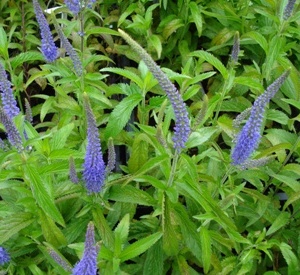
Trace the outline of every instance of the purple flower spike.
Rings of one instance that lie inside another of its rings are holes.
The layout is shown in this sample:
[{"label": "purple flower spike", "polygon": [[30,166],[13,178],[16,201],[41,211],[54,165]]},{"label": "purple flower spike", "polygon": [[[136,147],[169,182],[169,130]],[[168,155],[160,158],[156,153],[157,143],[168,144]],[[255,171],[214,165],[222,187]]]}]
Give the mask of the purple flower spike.
[{"label": "purple flower spike", "polygon": [[4,248],[0,246],[0,265],[3,265],[9,262],[10,261],[10,257],[8,253],[5,248]]},{"label": "purple flower spike", "polygon": [[73,63],[75,71],[77,75],[77,76],[81,76],[83,72],[83,67],[80,59],[77,53],[73,47],[63,33],[60,27],[57,24],[56,28],[61,41],[63,46],[70,57]]},{"label": "purple flower spike", "polygon": [[176,124],[174,128],[175,133],[173,138],[174,146],[175,150],[179,153],[182,148],[185,148],[185,144],[189,136],[190,130],[189,119],[185,104],[179,92],[173,84],[168,78],[165,74],[148,53],[135,41],[127,34],[123,31],[119,29],[119,32],[123,38],[132,48],[140,57],[157,80],[160,85],[167,95],[172,105],[174,111]]},{"label": "purple flower spike", "polygon": [[7,75],[4,68],[0,62],[0,88],[2,104],[4,110],[9,117],[12,118],[18,115],[20,111],[18,107],[17,108],[17,103],[13,95],[13,91],[11,87],[11,82],[7,79]]},{"label": "purple flower spike", "polygon": [[110,173],[115,167],[116,163],[116,155],[113,140],[112,138],[109,138],[108,143],[108,160],[106,168],[106,173]]},{"label": "purple flower spike", "polygon": [[283,17],[284,20],[286,20],[291,16],[296,0],[288,0],[288,2],[284,10]]},{"label": "purple flower spike", "polygon": [[58,50],[56,46],[55,45],[51,32],[47,21],[39,4],[37,0],[33,0],[33,3],[34,9],[39,26],[42,39],[42,44],[41,49],[43,54],[45,58],[48,62],[53,62],[58,56]]},{"label": "purple flower spike", "polygon": [[97,273],[97,257],[99,250],[99,246],[95,244],[94,230],[94,226],[92,222],[90,222],[87,229],[85,243],[85,247],[82,259],[76,264],[73,270],[73,275],[96,275]]},{"label": "purple flower spike", "polygon": [[6,130],[8,140],[10,144],[18,149],[18,151],[22,151],[23,150],[22,139],[19,132],[14,124],[13,120],[10,118],[2,108],[0,108],[0,121],[4,126]]},{"label": "purple flower spike", "polygon": [[100,192],[104,184],[105,176],[105,166],[102,153],[99,135],[97,126],[95,118],[92,112],[91,105],[90,107],[89,101],[86,95],[84,95],[84,105],[86,113],[87,121],[87,146],[84,164],[83,174],[83,178],[85,182],[88,193],[92,193],[92,192],[96,193]]},{"label": "purple flower spike", "polygon": [[56,252],[53,249],[49,248],[48,247],[48,252],[50,255],[55,261],[57,263],[65,270],[68,272],[71,272],[72,270],[72,269],[71,265]]},{"label": "purple flower spike", "polygon": [[243,165],[257,147],[259,143],[261,136],[260,132],[263,120],[265,110],[266,106],[276,93],[285,80],[289,76],[289,71],[286,71],[269,86],[263,94],[258,97],[255,101],[251,110],[250,116],[248,120],[237,137],[235,146],[231,156],[233,165]]}]

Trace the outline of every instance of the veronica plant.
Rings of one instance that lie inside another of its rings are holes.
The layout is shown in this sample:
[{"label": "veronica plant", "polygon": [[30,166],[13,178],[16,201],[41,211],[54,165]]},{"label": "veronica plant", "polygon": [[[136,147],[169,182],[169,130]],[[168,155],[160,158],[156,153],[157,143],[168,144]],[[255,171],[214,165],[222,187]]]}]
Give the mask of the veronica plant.
[{"label": "veronica plant", "polygon": [[81,260],[76,264],[73,270],[73,275],[96,275],[97,273],[97,255],[99,251],[99,246],[95,243],[95,239],[94,226],[92,222],[91,221],[88,225],[87,232],[86,230],[85,246],[83,256]]},{"label": "veronica plant", "polygon": [[289,74],[289,71],[286,71],[269,86],[268,87],[265,92],[256,99],[251,110],[250,116],[248,120],[237,137],[236,142],[231,155],[233,165],[243,165],[245,162],[251,155],[257,147],[259,143],[261,136],[261,129],[265,110],[267,105],[277,92]]},{"label": "veronica plant", "polygon": [[56,29],[62,43],[62,47],[63,46],[70,57],[73,63],[74,68],[77,75],[77,76],[81,76],[83,72],[83,69],[81,61],[77,53],[71,44],[65,36],[63,32],[59,26],[57,25],[56,24]]},{"label": "veronica plant", "polygon": [[161,69],[154,61],[150,55],[136,42],[127,34],[123,31],[119,29],[119,32],[125,40],[140,57],[145,63],[149,69],[158,81],[163,90],[165,91],[172,105],[175,115],[175,119],[176,125],[174,128],[175,131],[173,139],[174,145],[175,150],[178,152],[185,147],[185,144],[189,136],[190,132],[190,124],[188,115],[185,104],[179,92],[176,88]]},{"label": "veronica plant", "polygon": [[12,118],[7,115],[3,108],[0,108],[0,121],[4,126],[5,127],[8,139],[11,145],[18,149],[18,151],[22,151],[23,149],[22,139],[20,134],[13,121]]},{"label": "veronica plant", "polygon": [[55,44],[50,30],[49,25],[44,15],[41,7],[37,0],[33,0],[33,3],[34,9],[39,26],[42,39],[42,43],[41,50],[47,62],[52,62],[57,59],[58,55],[58,50]]},{"label": "veronica plant", "polygon": [[95,118],[92,111],[87,95],[84,95],[84,105],[86,113],[87,121],[87,147],[85,157],[83,173],[83,177],[86,185],[86,187],[89,193],[99,193],[104,185],[105,175],[105,166],[102,153],[100,140]]},{"label": "veronica plant", "polygon": [[13,95],[13,90],[12,92],[11,84],[7,77],[5,70],[1,63],[0,64],[0,85],[1,97],[3,109],[6,113],[9,118],[12,118],[19,114],[20,111],[18,107],[17,108],[17,103]]},{"label": "veronica plant", "polygon": [[0,246],[0,265],[3,265],[9,262],[10,261],[10,257],[8,253],[5,248],[4,248]]}]

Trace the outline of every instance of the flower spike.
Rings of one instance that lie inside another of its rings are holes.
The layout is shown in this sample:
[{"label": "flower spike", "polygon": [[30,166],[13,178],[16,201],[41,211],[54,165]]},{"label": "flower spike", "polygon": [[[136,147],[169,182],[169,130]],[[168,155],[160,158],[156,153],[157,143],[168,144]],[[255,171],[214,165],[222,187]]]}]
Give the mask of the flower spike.
[{"label": "flower spike", "polygon": [[2,104],[4,110],[9,117],[12,118],[18,115],[20,111],[18,107],[17,108],[17,103],[13,95],[13,91],[11,87],[11,82],[7,79],[7,75],[4,68],[0,62],[0,88]]},{"label": "flower spike", "polygon": [[10,257],[8,253],[5,248],[4,248],[0,246],[0,265],[3,265],[9,262],[10,261]]},{"label": "flower spike", "polygon": [[84,94],[84,107],[86,112],[87,122],[87,146],[84,164],[83,176],[84,182],[85,180],[86,187],[89,193],[99,193],[104,185],[105,175],[105,165],[103,159],[100,140],[95,118],[92,111],[88,98],[86,94]]},{"label": "flower spike", "polygon": [[135,41],[126,33],[119,29],[119,32],[123,38],[132,48],[140,57],[145,63],[154,76],[158,81],[163,90],[165,91],[172,105],[174,111],[176,124],[174,128],[175,133],[173,138],[174,146],[175,150],[178,152],[185,147],[185,144],[189,136],[190,130],[190,123],[188,115],[185,104],[179,92],[173,84],[168,78],[165,74],[148,53]]},{"label": "flower spike", "polygon": [[22,144],[22,140],[21,136],[12,119],[6,113],[3,108],[0,108],[0,121],[4,126],[6,130],[8,140],[10,144],[18,149],[18,151],[22,151],[24,149]]},{"label": "flower spike", "polygon": [[288,76],[290,71],[289,70],[285,72],[270,85],[265,91],[265,92],[256,99],[251,110],[250,116],[246,123],[238,135],[236,139],[236,143],[233,149],[231,157],[233,165],[243,165],[245,162],[251,155],[257,147],[259,143],[261,136],[260,132],[263,120],[263,116],[267,105],[277,92],[281,86]]},{"label": "flower spike", "polygon": [[94,226],[92,222],[90,222],[87,229],[85,243],[85,247],[82,259],[76,264],[73,270],[73,275],[96,275],[97,273],[97,256],[99,251],[99,247],[95,242],[94,230]]},{"label": "flower spike", "polygon": [[42,39],[42,44],[41,49],[43,54],[45,58],[48,62],[52,62],[57,59],[58,55],[58,50],[56,46],[55,45],[51,32],[47,21],[44,15],[41,7],[37,0],[33,0],[33,3],[34,9],[39,26]]},{"label": "flower spike", "polygon": [[77,75],[77,76],[81,76],[83,72],[83,67],[80,59],[77,53],[62,31],[60,27],[57,25],[56,24],[56,29],[61,41],[63,46],[70,57],[73,63],[75,71]]}]

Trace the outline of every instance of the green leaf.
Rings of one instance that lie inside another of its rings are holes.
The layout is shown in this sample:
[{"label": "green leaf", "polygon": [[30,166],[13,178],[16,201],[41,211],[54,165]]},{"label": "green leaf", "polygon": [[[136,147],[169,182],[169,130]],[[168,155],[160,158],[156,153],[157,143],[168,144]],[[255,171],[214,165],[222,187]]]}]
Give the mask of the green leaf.
[{"label": "green leaf", "polygon": [[300,101],[294,99],[290,99],[282,98],[281,100],[288,103],[289,104],[295,107],[300,110]]},{"label": "green leaf", "polygon": [[288,265],[288,266],[299,267],[299,262],[297,258],[297,257],[292,250],[292,248],[287,244],[282,242],[279,247],[284,258]]},{"label": "green leaf", "polygon": [[133,203],[142,205],[151,206],[155,205],[157,201],[153,198],[147,193],[130,185],[120,186],[115,186],[117,185],[110,187],[109,195],[109,199],[112,200],[123,202]]},{"label": "green leaf", "polygon": [[52,110],[54,103],[55,105],[56,101],[55,97],[51,96],[49,96],[45,101],[42,106],[41,110],[40,111],[40,119],[43,123],[45,117],[48,113],[50,111],[54,111]]},{"label": "green leaf", "polygon": [[4,56],[3,57],[6,61],[9,57],[8,50],[8,44],[7,35],[2,26],[0,28],[0,56]]},{"label": "green leaf", "polygon": [[101,237],[105,246],[110,249],[113,250],[114,246],[114,236],[112,231],[108,223],[103,214],[101,205],[100,207],[98,204],[92,211],[92,213],[94,221],[95,226],[99,231]]},{"label": "green leaf", "polygon": [[284,210],[291,204],[300,199],[300,191],[297,192],[293,193],[289,196],[289,197],[287,201],[285,203],[283,207],[283,211]]},{"label": "green leaf", "polygon": [[46,213],[51,217],[58,223],[63,226],[65,225],[64,220],[61,214],[56,206],[54,202],[54,198],[49,194],[47,188],[46,190],[46,185],[47,183],[43,181],[40,175],[39,175],[34,167],[27,164],[24,168],[25,173],[28,178],[33,195],[37,203],[44,211]]},{"label": "green leaf", "polygon": [[257,90],[262,93],[265,90],[262,84],[255,80],[249,77],[245,77],[239,76],[234,78],[234,83],[237,84],[243,85],[253,89]]},{"label": "green leaf", "polygon": [[186,145],[187,148],[192,148],[201,145],[207,141],[219,130],[218,127],[204,127],[191,133],[187,142]]},{"label": "green leaf", "polygon": [[143,80],[136,74],[131,71],[119,68],[111,67],[107,67],[109,68],[104,68],[99,71],[104,72],[111,72],[117,74],[118,74],[129,79],[136,84],[137,84],[140,89],[144,88],[143,87]]},{"label": "green leaf", "polygon": [[58,247],[65,246],[67,243],[67,241],[65,237],[61,231],[55,224],[51,218],[45,213],[43,211],[39,211],[40,221],[43,234],[43,235],[47,242],[54,246],[54,247]]},{"label": "green leaf", "polygon": [[134,175],[128,178],[125,182],[125,184],[126,184],[133,180],[137,177],[144,174],[150,170],[151,170],[160,165],[165,161],[169,159],[169,155],[167,154],[163,154],[165,155],[160,155],[156,157],[154,157],[148,160]]},{"label": "green leaf", "polygon": [[115,239],[115,243],[114,256],[118,258],[121,252],[122,248],[122,247],[125,243],[128,237],[130,221],[130,215],[128,214],[126,214],[120,222],[114,231]]},{"label": "green leaf", "polygon": [[265,52],[266,54],[268,50],[268,43],[265,37],[261,34],[258,32],[252,31],[250,32],[249,32],[242,36],[246,37],[244,38],[248,37],[252,38],[254,41],[258,43]]},{"label": "green leaf", "polygon": [[144,140],[148,137],[144,134],[142,133],[138,135],[137,135],[134,140],[130,157],[128,161],[128,169],[130,173],[134,173],[140,169],[146,162],[148,159],[148,143]]},{"label": "green leaf", "polygon": [[15,213],[11,216],[7,216],[0,221],[0,236],[1,236],[0,240],[0,244],[1,244],[7,241],[8,239],[21,230],[27,227],[36,220],[30,213],[26,213],[18,212],[20,213]]},{"label": "green leaf", "polygon": [[163,208],[162,218],[163,238],[163,249],[165,253],[169,256],[173,256],[178,255],[179,241],[178,243],[177,233],[175,230],[175,226],[173,223],[173,210],[172,205],[168,197],[164,194],[163,195],[163,203],[162,210]]},{"label": "green leaf", "polygon": [[190,2],[189,4],[190,12],[191,10],[192,19],[195,24],[197,29],[198,37],[200,37],[202,33],[203,25],[201,13],[199,8],[196,2]]},{"label": "green leaf", "polygon": [[281,228],[285,226],[289,221],[290,217],[290,213],[286,212],[281,212],[277,218],[275,220],[267,231],[266,236],[268,236],[274,233],[280,229]]},{"label": "green leaf", "polygon": [[11,59],[11,65],[13,69],[15,69],[20,65],[21,65],[26,62],[31,61],[43,61],[44,59],[43,55],[39,52],[35,51],[27,51],[22,53],[21,53]]},{"label": "green leaf", "polygon": [[127,260],[132,259],[138,256],[143,253],[153,245],[161,238],[163,234],[161,232],[157,232],[149,236],[139,240],[125,248],[120,255],[120,259],[122,263],[123,262]]},{"label": "green leaf", "polygon": [[96,26],[89,28],[88,27],[86,31],[85,31],[87,36],[93,34],[97,34],[97,35],[101,34],[102,35],[114,35],[119,36],[119,33],[116,31],[110,28],[102,27],[96,27],[98,26],[94,27]]},{"label": "green leaf", "polygon": [[162,34],[164,38],[164,39],[168,39],[171,34],[177,31],[179,28],[184,26],[184,23],[182,19],[180,18],[176,18],[170,21],[165,25],[163,29]]},{"label": "green leaf", "polygon": [[177,218],[179,222],[179,226],[180,226],[183,239],[186,245],[189,249],[192,254],[199,260],[201,260],[201,256],[203,253],[203,249],[201,252],[201,247],[203,248],[201,241],[201,237],[199,241],[199,234],[197,233],[197,229],[195,223],[192,222],[186,210],[187,209],[180,204],[178,203],[173,206],[172,206],[175,210],[174,214]]},{"label": "green leaf", "polygon": [[266,54],[266,60],[264,64],[263,63],[263,67],[266,72],[266,78],[269,79],[269,75],[270,75],[273,69],[275,62],[277,59],[281,51],[283,51],[284,47],[284,39],[279,36],[274,36],[268,44],[269,44],[268,51]]},{"label": "green leaf", "polygon": [[62,149],[65,145],[66,142],[74,127],[74,123],[70,123],[64,126],[54,133],[50,141],[50,145],[51,151],[53,150]]},{"label": "green leaf", "polygon": [[283,125],[287,125],[289,120],[289,118],[286,114],[281,111],[273,109],[268,109],[266,113],[266,118],[270,120],[275,121]]},{"label": "green leaf", "polygon": [[212,251],[211,246],[211,239],[209,231],[203,225],[200,230],[200,237],[202,252],[202,258],[204,270],[205,275],[207,273],[208,273],[210,267]]},{"label": "green leaf", "polygon": [[142,95],[138,94],[132,94],[127,97],[120,102],[115,108],[112,112],[110,116],[104,133],[107,140],[110,137],[114,138],[118,135],[129,120],[132,111],[142,99]]},{"label": "green leaf", "polygon": [[143,268],[143,275],[163,274],[163,267],[164,261],[163,263],[164,256],[162,246],[162,240],[160,239],[152,246],[148,249],[146,259]]},{"label": "green leaf", "polygon": [[148,44],[154,48],[156,50],[158,58],[162,57],[161,56],[162,48],[162,44],[159,38],[159,36],[152,34],[148,39]]},{"label": "green leaf", "polygon": [[203,59],[209,63],[213,66],[220,72],[224,79],[227,79],[229,75],[228,74],[226,67],[224,66],[220,60],[211,54],[202,50],[197,51],[191,52],[190,56],[193,56],[198,57]]},{"label": "green leaf", "polygon": [[126,9],[127,10],[122,11],[122,12],[119,17],[118,22],[118,27],[125,21],[127,17],[131,14],[138,8],[138,4],[137,3],[133,3],[129,5]]}]

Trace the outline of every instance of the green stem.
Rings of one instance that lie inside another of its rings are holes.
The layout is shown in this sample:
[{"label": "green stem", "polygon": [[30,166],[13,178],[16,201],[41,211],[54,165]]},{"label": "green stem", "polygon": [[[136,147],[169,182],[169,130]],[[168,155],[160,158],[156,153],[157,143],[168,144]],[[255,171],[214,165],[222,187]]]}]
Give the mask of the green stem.
[{"label": "green stem", "polygon": [[181,153],[177,150],[176,149],[172,164],[170,176],[168,180],[167,186],[169,187],[172,186],[174,179],[175,174],[178,160],[179,156],[179,153]]}]

